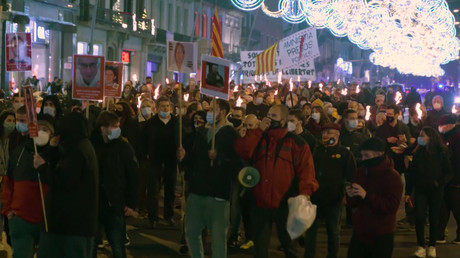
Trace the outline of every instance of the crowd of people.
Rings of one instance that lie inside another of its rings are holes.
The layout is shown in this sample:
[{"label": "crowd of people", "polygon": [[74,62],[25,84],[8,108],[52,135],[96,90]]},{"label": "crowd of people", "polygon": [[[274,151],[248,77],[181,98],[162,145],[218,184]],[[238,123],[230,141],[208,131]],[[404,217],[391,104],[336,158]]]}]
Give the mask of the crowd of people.
[{"label": "crowd of people", "polygon": [[[121,99],[108,98],[100,102],[74,100],[52,87],[47,93],[38,90],[34,93],[38,120],[38,137],[30,138],[24,98],[19,94],[3,96],[0,105],[0,172],[2,176],[1,211],[8,244],[12,245],[13,257],[53,257],[95,257],[104,232],[114,257],[126,257],[126,217],[146,214],[149,228],[154,229],[165,223],[170,226],[179,226],[175,202],[178,195],[185,199],[181,253],[188,253],[193,257],[204,257],[204,237],[210,232],[212,257],[227,257],[228,248],[252,250],[254,257],[269,257],[270,230],[275,223],[281,249],[287,257],[299,257],[298,242],[304,247],[303,257],[315,257],[318,231],[324,220],[328,239],[327,257],[338,257],[342,220],[353,229],[347,257],[392,257],[396,224],[415,226],[414,249],[416,257],[436,257],[436,244],[446,243],[445,231],[451,211],[457,223],[456,237],[452,243],[460,245],[460,138],[459,115],[451,110],[456,92],[450,89],[441,91],[435,87],[422,98],[413,86],[407,93],[400,88],[352,84],[287,82],[272,86],[268,84],[231,85],[230,100],[216,99],[201,94],[199,90],[177,84],[153,85],[150,77],[145,82],[136,86],[131,81],[125,82]],[[291,239],[286,229],[289,210],[287,199],[304,194],[317,208],[316,220],[300,239]],[[256,167],[261,179],[254,188],[246,189],[238,181],[239,171],[248,166]],[[405,202],[406,218],[397,221],[396,215],[401,203]],[[185,179],[184,197],[177,190],[179,174]],[[429,243],[425,243],[425,227],[428,218],[429,226]]]}]

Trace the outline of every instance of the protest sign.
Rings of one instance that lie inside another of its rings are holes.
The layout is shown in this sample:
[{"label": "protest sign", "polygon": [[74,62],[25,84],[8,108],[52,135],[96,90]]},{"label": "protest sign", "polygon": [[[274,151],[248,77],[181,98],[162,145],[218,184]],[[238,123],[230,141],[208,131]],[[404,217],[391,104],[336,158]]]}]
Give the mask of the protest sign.
[{"label": "protest sign", "polygon": [[104,86],[105,84],[104,91],[104,96],[107,97],[121,98],[122,94],[122,81],[123,63],[121,62],[106,61],[105,64],[105,71]]},{"label": "protest sign", "polygon": [[287,37],[282,39],[279,43],[279,56],[281,60],[281,64],[280,64],[283,69],[287,69],[294,68],[311,60],[312,60],[320,55],[318,45],[316,34],[316,28],[310,27],[306,29],[298,32]]},{"label": "protest sign", "polygon": [[30,71],[32,68],[32,62],[31,37],[31,33],[7,33],[5,41],[6,45],[6,71],[10,72],[13,71]]},{"label": "protest sign", "polygon": [[31,86],[25,86],[24,88],[23,86],[24,100],[24,105],[25,105],[28,124],[29,133],[29,137],[33,138],[34,137],[38,137],[38,128],[37,117],[36,113],[34,100],[33,91]]},{"label": "protest sign", "polygon": [[167,65],[168,71],[175,72],[188,73],[192,73],[196,72],[197,49],[197,45],[194,43],[186,42],[168,41],[167,54]]},{"label": "protest sign", "polygon": [[229,93],[230,91],[229,82],[230,66],[231,62],[227,60],[215,57],[209,56],[202,56],[202,66],[201,80],[202,84],[201,89],[201,93],[210,96],[217,97],[222,99],[229,100]]},{"label": "protest sign", "polygon": [[75,55],[73,61],[74,61],[73,70],[73,80],[72,95],[73,99],[90,100],[102,100],[104,95],[104,91],[105,63],[105,58],[102,56],[80,55]]},{"label": "protest sign", "polygon": [[[282,65],[281,64],[282,61],[278,54],[275,61],[275,65],[276,71],[267,73],[264,75],[256,76],[255,73],[256,68],[255,65],[256,63],[255,58],[261,51],[241,51],[240,55],[241,59],[242,70],[243,78],[243,83],[247,83],[262,82],[266,80],[273,82],[279,81],[283,79],[288,79],[292,78],[296,80],[306,81],[310,80],[312,81],[316,80],[316,73],[313,59],[305,62],[292,68],[281,69]],[[281,71],[281,78],[279,72]]]}]

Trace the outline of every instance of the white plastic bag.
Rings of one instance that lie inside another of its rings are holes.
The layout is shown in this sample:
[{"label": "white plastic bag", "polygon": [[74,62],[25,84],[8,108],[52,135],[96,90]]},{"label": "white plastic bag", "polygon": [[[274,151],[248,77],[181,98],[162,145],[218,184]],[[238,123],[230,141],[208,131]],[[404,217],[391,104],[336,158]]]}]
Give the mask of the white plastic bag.
[{"label": "white plastic bag", "polygon": [[307,197],[303,195],[298,195],[300,196],[290,198],[288,199],[289,211],[287,222],[287,230],[292,240],[296,239],[304,233],[307,229],[311,227],[315,219],[316,215],[317,206],[312,204],[307,198]]}]

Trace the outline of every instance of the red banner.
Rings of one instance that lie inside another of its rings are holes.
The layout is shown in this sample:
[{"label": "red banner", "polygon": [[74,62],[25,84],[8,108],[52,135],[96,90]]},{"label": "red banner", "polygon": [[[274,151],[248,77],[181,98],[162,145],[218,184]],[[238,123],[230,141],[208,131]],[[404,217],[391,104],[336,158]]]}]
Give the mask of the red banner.
[{"label": "red banner", "polygon": [[13,71],[30,71],[32,68],[32,62],[31,37],[31,33],[7,33],[5,42],[6,44],[6,63],[6,71],[10,72]]},{"label": "red banner", "polygon": [[120,62],[107,61],[106,63],[105,61],[105,75],[104,82],[105,80],[104,96],[107,97],[121,98],[122,94],[122,80],[123,64],[124,63]]},{"label": "red banner", "polygon": [[35,109],[35,105],[34,100],[32,87],[30,86],[26,86],[23,88],[24,96],[24,103],[26,110],[29,132],[29,137],[33,138],[34,137],[38,137],[38,128],[37,117]]}]

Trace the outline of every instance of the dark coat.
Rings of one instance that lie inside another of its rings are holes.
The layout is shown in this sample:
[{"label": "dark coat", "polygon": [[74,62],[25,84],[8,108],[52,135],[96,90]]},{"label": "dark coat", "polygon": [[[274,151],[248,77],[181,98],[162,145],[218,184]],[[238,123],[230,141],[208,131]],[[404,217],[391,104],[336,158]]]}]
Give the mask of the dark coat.
[{"label": "dark coat", "polygon": [[452,187],[460,188],[460,127],[458,124],[455,128],[448,132],[444,134],[441,134],[442,137],[444,142],[447,146],[451,155],[451,158],[450,158],[454,173],[454,177],[453,180],[448,184]]},{"label": "dark coat", "polygon": [[175,164],[177,161],[176,153],[179,146],[179,126],[178,119],[172,115],[168,123],[166,124],[160,119],[158,114],[155,114],[152,118],[148,120],[144,126],[144,138],[143,144],[144,144],[152,164],[156,164],[164,162]]}]

